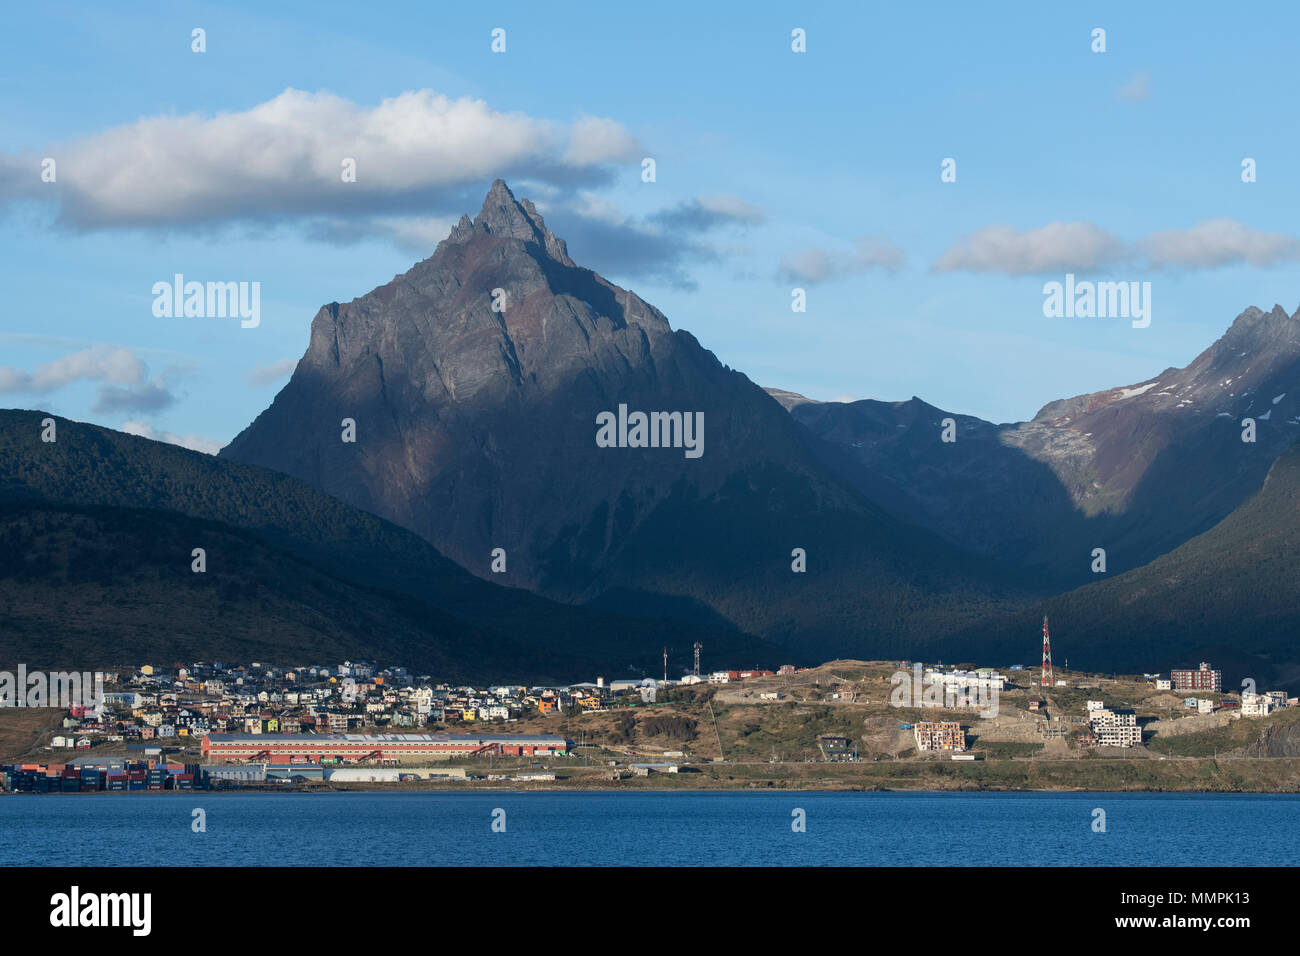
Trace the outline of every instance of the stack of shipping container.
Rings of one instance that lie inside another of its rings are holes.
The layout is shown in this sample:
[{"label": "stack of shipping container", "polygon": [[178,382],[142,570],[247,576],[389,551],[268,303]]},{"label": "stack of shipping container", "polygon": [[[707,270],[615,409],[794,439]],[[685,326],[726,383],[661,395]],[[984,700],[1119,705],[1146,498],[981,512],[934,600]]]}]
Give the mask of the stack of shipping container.
[{"label": "stack of shipping container", "polygon": [[169,764],[114,760],[96,766],[23,764],[0,766],[0,789],[10,792],[59,793],[109,791],[113,792],[206,789],[209,781],[201,766],[196,764]]}]

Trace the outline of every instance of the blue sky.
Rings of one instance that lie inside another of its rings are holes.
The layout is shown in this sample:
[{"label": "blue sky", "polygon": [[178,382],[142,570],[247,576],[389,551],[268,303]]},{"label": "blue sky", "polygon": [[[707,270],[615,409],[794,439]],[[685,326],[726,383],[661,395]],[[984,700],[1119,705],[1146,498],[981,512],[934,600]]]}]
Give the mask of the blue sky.
[{"label": "blue sky", "polygon": [[[306,346],[310,321],[322,303],[358,297],[427,256],[460,212],[475,213],[492,178],[506,176],[518,198],[532,197],[577,261],[636,291],[754,382],[820,397],[922,398],[945,408],[1006,422],[1027,418],[1055,398],[1141,381],[1197,355],[1247,306],[1300,306],[1300,242],[1288,217],[1300,192],[1292,40],[1299,18],[1284,4],[1255,4],[1246,15],[1210,5],[1002,4],[994,12],[963,4],[566,4],[549,13],[539,4],[312,4],[25,5],[8,9],[0,84],[0,245],[9,296],[0,324],[0,406],[35,407],[212,449],[226,442],[269,403]],[[1126,319],[1045,319],[1042,286],[1065,276],[1152,283],[1152,325],[1135,330]],[[260,282],[262,323],[154,317],[152,285],[179,272],[191,279]],[[358,152],[358,183],[338,183],[338,157]],[[58,162],[56,183],[39,181],[44,157]],[[807,290],[807,312],[790,311],[793,287]],[[940,162],[956,159],[957,182],[940,182]],[[641,158],[656,159],[656,182],[641,182]],[[793,28],[806,30],[807,53],[791,52]],[[1244,157],[1257,161],[1257,182],[1241,182]],[[506,52],[491,52],[491,30],[506,30]],[[206,31],[206,53],[191,52],[193,28]],[[1095,27],[1106,29],[1106,53],[1091,51]]]}]

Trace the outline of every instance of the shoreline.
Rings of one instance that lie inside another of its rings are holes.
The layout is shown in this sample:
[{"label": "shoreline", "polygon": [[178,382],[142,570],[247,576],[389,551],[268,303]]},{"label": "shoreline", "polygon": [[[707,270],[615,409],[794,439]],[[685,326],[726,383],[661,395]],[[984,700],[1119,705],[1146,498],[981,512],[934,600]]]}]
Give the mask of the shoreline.
[{"label": "shoreline", "polygon": [[[369,789],[355,788],[287,787],[282,789],[258,788],[187,791],[95,791],[94,795],[120,795],[145,794],[167,798],[184,795],[223,796],[320,796],[344,794],[374,794],[414,796],[436,794],[478,795],[487,794],[516,795],[536,793],[608,794],[629,795],[685,795],[759,793],[768,794],[868,794],[950,796],[1055,795],[1166,796],[1221,796],[1300,797],[1300,791],[1189,789],[1178,790],[1142,789],[1121,790],[1091,789],[1015,789],[833,788],[699,788],[618,790],[595,788],[465,788],[433,787],[405,789],[378,787]],[[4,791],[0,797],[60,797],[65,795]],[[91,794],[66,794],[73,797]]]},{"label": "shoreline", "polygon": [[[866,763],[714,764],[691,766],[683,772],[611,779],[595,768],[549,768],[558,779],[524,784],[503,774],[499,779],[417,780],[400,783],[376,781],[269,783],[250,786],[175,790],[93,791],[97,793],[197,794],[444,793],[703,793],[716,792],[1028,793],[1237,794],[1300,795],[1300,757],[1189,757],[1093,758],[1077,759],[1040,759],[1008,758],[951,764],[938,761],[882,761]],[[44,797],[60,797],[66,794],[37,793]],[[434,769],[411,767],[412,771]]]}]

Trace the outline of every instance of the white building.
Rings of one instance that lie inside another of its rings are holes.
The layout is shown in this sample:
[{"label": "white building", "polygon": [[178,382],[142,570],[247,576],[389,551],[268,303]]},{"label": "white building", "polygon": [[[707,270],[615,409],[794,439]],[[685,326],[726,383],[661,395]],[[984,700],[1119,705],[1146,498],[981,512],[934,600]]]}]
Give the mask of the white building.
[{"label": "white building", "polygon": [[1088,717],[1091,729],[1097,735],[1099,746],[1116,747],[1132,747],[1141,743],[1141,730],[1136,724],[1136,714],[1130,710],[1112,710],[1105,707],[1094,709],[1090,706],[1094,703],[1090,701]]},{"label": "white building", "polygon": [[326,778],[332,782],[381,782],[390,783],[399,781],[403,772],[396,768],[361,767],[332,769],[326,773]]},{"label": "white building", "polygon": [[926,686],[942,686],[942,697],[938,700],[930,700],[923,694],[918,706],[954,707],[958,708],[969,707],[987,708],[990,702],[995,702],[1005,686],[1005,678],[1000,674],[989,669],[972,672],[962,670],[944,671],[930,667],[925,673]]},{"label": "white building", "polygon": [[1277,708],[1276,699],[1268,694],[1260,694],[1244,692],[1242,695],[1241,708],[1242,717],[1256,717],[1267,716]]},{"label": "white building", "polygon": [[937,668],[929,668],[925,673],[926,682],[941,682],[946,692],[950,689],[959,693],[964,691],[972,695],[978,692],[1002,691],[1005,686],[1005,677],[998,672],[985,669],[973,672],[961,670],[943,671]]}]

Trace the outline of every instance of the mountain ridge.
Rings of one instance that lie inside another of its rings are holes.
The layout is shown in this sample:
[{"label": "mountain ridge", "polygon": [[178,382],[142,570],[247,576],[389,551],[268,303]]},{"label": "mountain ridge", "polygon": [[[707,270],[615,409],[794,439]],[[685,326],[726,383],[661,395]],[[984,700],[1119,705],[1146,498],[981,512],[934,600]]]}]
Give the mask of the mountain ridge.
[{"label": "mountain ridge", "polygon": [[[483,576],[494,548],[506,549],[510,581],[556,600],[608,602],[616,592],[678,608],[683,600],[710,608],[745,631],[827,652],[881,650],[894,636],[920,638],[956,615],[966,621],[1020,591],[1002,572],[868,502],[809,452],[802,432],[776,401],[635,294],[575,264],[535,211],[497,182],[474,220],[464,217],[428,259],[348,304],[332,303],[316,313],[306,353],[283,391],[220,455],[287,472],[421,535],[454,561]],[[633,411],[703,413],[707,451],[697,460],[651,447],[600,448],[595,440],[597,416],[624,405]],[[801,576],[791,568],[796,547],[817,558],[816,574]],[[356,421],[357,442],[339,441],[342,419]],[[903,596],[918,608],[908,615]]]},{"label": "mountain ridge", "polygon": [[[96,652],[87,608],[99,608],[96,626],[120,647],[144,651],[151,645],[138,633],[150,617],[139,608],[153,606],[157,630],[168,631],[173,619],[186,622],[187,631],[158,638],[158,644],[210,658],[209,645],[237,647],[274,661],[290,647],[310,647],[313,632],[330,648],[383,651],[391,663],[442,668],[444,674],[496,679],[589,678],[594,670],[656,672],[662,648],[701,639],[716,653],[777,662],[789,652],[719,625],[685,628],[679,621],[639,619],[608,609],[569,607],[473,576],[413,534],[328,496],[290,476],[36,411],[0,410],[0,531],[11,538],[11,562],[0,570],[0,594],[16,605],[32,606],[23,589],[50,587],[46,610],[16,634],[12,617],[0,636],[0,650],[34,662],[61,625],[81,637],[79,653]],[[209,548],[207,573],[191,573],[191,551],[208,537],[227,542],[227,549]],[[57,590],[60,581],[81,587],[80,612],[65,611]],[[250,633],[247,640],[227,634],[210,619],[221,612]],[[42,419],[55,418],[58,441],[41,442]],[[207,602],[208,619],[188,612],[190,597]],[[332,607],[340,624],[319,617],[316,605]],[[361,611],[353,616],[335,593],[349,595]],[[256,610],[263,601],[277,624],[271,627]],[[31,572],[37,565],[50,569],[53,585]],[[214,595],[207,583],[219,579],[225,592]],[[132,575],[116,577],[117,568],[134,568]],[[173,543],[171,549],[152,543],[153,537]],[[83,528],[84,534],[68,537],[69,528]]]},{"label": "mountain ridge", "polygon": [[[1142,382],[1047,402],[1030,420],[1000,425],[937,408],[914,397],[906,402],[814,403],[786,392],[781,404],[806,429],[811,446],[835,473],[889,510],[975,552],[1008,560],[1045,586],[1077,586],[1090,578],[1092,549],[1105,548],[1111,572],[1139,567],[1218,523],[1259,488],[1269,467],[1300,434],[1300,310],[1290,316],[1278,305],[1268,313],[1253,306],[1240,313],[1224,333],[1183,368],[1170,367]],[[956,442],[939,443],[940,422],[948,417],[956,420]],[[1241,442],[1243,418],[1255,418],[1256,442]]]}]

